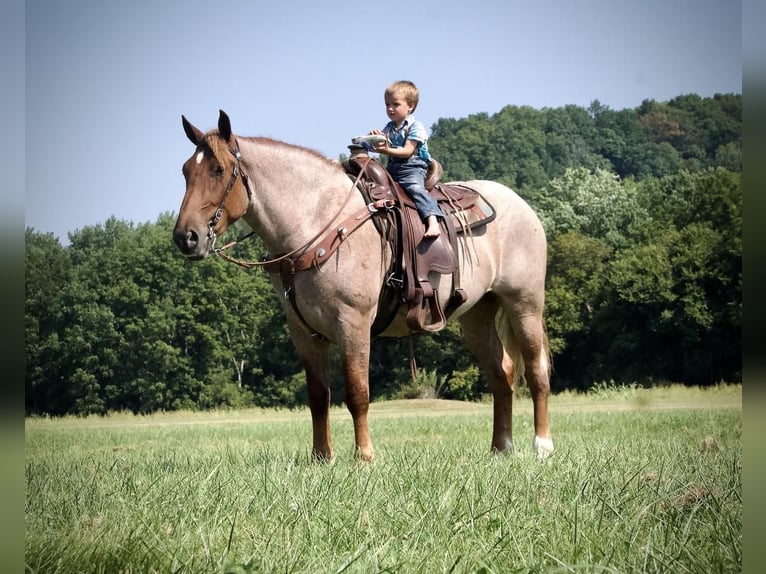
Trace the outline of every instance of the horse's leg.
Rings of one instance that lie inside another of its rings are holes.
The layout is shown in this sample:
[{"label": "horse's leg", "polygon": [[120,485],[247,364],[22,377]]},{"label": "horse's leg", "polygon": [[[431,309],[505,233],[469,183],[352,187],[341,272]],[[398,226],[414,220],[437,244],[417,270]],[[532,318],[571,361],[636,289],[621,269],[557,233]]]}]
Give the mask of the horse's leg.
[{"label": "horse's leg", "polygon": [[330,402],[329,371],[328,344],[323,341],[309,335],[300,327],[290,329],[291,337],[305,371],[307,386],[309,406],[312,418],[313,440],[312,456],[316,461],[331,461],[333,457],[329,412]]},{"label": "horse's leg", "polygon": [[374,457],[374,451],[370,435],[367,419],[370,399],[369,388],[369,366],[370,346],[369,327],[365,327],[346,338],[341,346],[342,366],[345,383],[346,404],[353,421],[355,437],[355,459],[363,461],[372,461]]},{"label": "horse's leg", "polygon": [[505,350],[495,327],[495,317],[499,309],[496,299],[491,295],[487,295],[459,319],[463,333],[464,342],[477,361],[480,369],[487,380],[493,395],[493,428],[491,448],[494,452],[507,453],[513,450],[512,435],[512,412],[514,377],[514,364]]},{"label": "horse's leg", "polygon": [[510,321],[514,339],[519,346],[524,363],[524,375],[533,400],[534,423],[535,433],[533,441],[533,447],[537,452],[538,456],[543,459],[550,455],[554,449],[549,427],[548,414],[548,397],[550,393],[550,363],[548,343],[543,324],[541,313],[534,314],[512,315]]}]

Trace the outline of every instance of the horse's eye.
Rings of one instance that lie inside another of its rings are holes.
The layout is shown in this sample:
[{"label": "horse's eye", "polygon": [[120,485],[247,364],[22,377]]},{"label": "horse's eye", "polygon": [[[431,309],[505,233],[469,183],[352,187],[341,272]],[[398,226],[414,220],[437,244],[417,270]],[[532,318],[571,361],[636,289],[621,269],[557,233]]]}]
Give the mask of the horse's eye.
[{"label": "horse's eye", "polygon": [[219,166],[216,166],[213,172],[215,176],[219,177],[224,174],[224,170],[223,166],[217,165]]}]

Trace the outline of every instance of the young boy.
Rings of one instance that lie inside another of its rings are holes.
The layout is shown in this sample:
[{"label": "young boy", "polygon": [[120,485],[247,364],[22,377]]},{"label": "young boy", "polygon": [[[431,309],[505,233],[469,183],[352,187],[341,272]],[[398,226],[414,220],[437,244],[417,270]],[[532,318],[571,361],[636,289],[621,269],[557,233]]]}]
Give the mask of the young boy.
[{"label": "young boy", "polygon": [[389,155],[387,170],[413,200],[420,215],[427,226],[423,238],[437,238],[440,233],[438,217],[444,217],[438,205],[425,189],[425,178],[431,159],[427,144],[427,134],[424,124],[411,116],[419,103],[419,91],[415,84],[409,81],[398,81],[393,83],[385,90],[384,97],[387,115],[390,121],[382,130],[372,129],[369,134],[386,135],[386,141],[373,145],[373,151]]}]

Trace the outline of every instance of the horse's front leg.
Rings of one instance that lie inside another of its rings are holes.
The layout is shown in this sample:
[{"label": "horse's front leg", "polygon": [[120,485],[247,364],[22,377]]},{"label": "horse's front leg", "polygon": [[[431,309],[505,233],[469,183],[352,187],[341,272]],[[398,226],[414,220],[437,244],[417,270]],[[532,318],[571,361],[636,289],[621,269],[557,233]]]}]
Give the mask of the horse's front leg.
[{"label": "horse's front leg", "polygon": [[312,455],[315,460],[326,462],[332,461],[334,455],[332,447],[329,410],[331,397],[329,385],[329,374],[327,356],[327,350],[325,349],[321,356],[310,362],[304,362],[304,368],[306,376],[309,405],[312,419],[313,440]]},{"label": "horse's front leg", "polygon": [[329,416],[330,400],[328,343],[306,333],[300,326],[290,325],[290,334],[304,369],[306,377],[309,406],[312,418],[313,440],[312,455],[315,460],[322,461],[331,461],[333,457]]},{"label": "horse's front leg", "polygon": [[345,382],[346,403],[353,420],[355,439],[355,459],[363,461],[371,461],[375,458],[367,420],[370,400],[369,385],[369,364],[370,340],[368,332],[362,331],[363,335],[352,338],[342,347],[342,365]]}]

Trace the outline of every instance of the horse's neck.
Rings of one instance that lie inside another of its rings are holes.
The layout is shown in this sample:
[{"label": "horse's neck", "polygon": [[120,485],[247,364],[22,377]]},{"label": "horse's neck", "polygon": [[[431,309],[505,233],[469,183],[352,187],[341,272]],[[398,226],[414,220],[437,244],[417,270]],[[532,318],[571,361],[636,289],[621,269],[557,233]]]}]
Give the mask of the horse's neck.
[{"label": "horse's neck", "polygon": [[314,237],[341,209],[351,190],[351,183],[340,166],[306,149],[261,138],[254,138],[240,142],[243,167],[251,181],[252,195],[251,205],[245,219],[261,238],[269,251],[273,253],[290,251],[299,247]]}]

